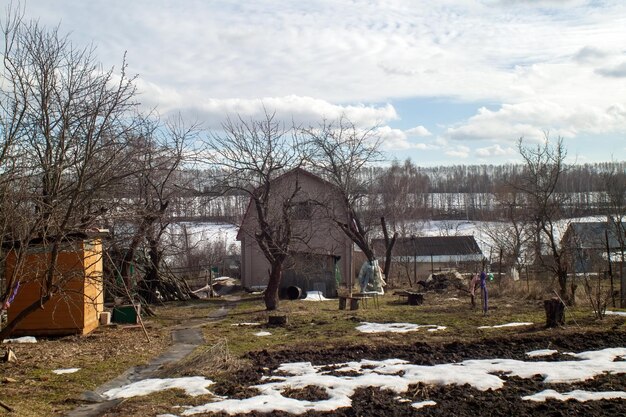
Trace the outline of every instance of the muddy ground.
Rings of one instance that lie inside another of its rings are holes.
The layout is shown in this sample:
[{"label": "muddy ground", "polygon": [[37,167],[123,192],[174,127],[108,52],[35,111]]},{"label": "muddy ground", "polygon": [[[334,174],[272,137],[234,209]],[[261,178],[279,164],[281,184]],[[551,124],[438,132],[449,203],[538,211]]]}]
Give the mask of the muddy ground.
[{"label": "muddy ground", "polygon": [[[626,416],[626,400],[607,400],[583,402],[549,400],[545,402],[522,401],[520,397],[549,389],[565,392],[577,389],[596,391],[626,391],[626,375],[610,375],[606,374],[591,380],[573,384],[546,384],[540,376],[529,379],[500,376],[508,382],[502,390],[479,391],[469,386],[434,386],[414,385],[402,397],[411,399],[411,402],[399,402],[397,393],[373,388],[359,389],[354,396],[352,408],[343,408],[330,413],[310,412],[303,415],[308,417],[321,416],[331,417],[430,416]],[[365,347],[338,347],[331,349],[320,349],[313,346],[270,352],[266,351],[254,352],[247,356],[254,365],[234,375],[229,384],[213,387],[222,395],[239,398],[256,395],[254,391],[246,387],[259,383],[261,377],[281,364],[288,362],[311,361],[315,366],[364,359],[379,360],[393,358],[404,359],[414,364],[427,365],[462,361],[468,359],[509,358],[528,361],[533,360],[573,360],[570,356],[558,355],[533,359],[526,356],[525,352],[540,349],[556,349],[560,352],[576,352],[626,346],[626,333],[623,329],[601,333],[591,332],[550,337],[511,336],[471,343],[456,342],[439,345],[420,343]],[[322,399],[319,392],[313,390],[294,393],[294,398]],[[411,406],[412,402],[434,400],[437,405],[417,410]],[[293,416],[283,412],[273,412],[272,416]],[[246,416],[268,416],[262,413],[251,413]],[[227,414],[211,414],[220,417]]]}]

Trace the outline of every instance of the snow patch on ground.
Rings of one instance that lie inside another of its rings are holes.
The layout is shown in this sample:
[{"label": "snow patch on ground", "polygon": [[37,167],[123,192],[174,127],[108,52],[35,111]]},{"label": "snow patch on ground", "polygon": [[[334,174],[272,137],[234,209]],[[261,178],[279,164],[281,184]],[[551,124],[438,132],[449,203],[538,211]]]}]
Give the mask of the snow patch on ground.
[{"label": "snow patch on ground", "polygon": [[326,298],[321,291],[307,291],[307,295],[306,296],[303,300],[308,301],[327,301],[331,299]]},{"label": "snow patch on ground", "polygon": [[430,325],[421,325],[410,323],[375,323],[363,322],[355,329],[364,333],[381,333],[385,332],[404,333],[418,331],[424,327],[430,331],[446,330],[446,326]]},{"label": "snow patch on ground", "polygon": [[565,393],[559,393],[554,390],[548,389],[532,395],[522,397],[522,400],[540,402],[544,402],[549,399],[554,399],[562,401],[575,400],[581,402],[610,399],[626,399],[626,392],[622,391],[593,392],[581,390],[576,390]]},{"label": "snow patch on ground", "polygon": [[37,343],[37,341],[35,337],[29,336],[25,336],[23,337],[8,339],[3,340],[3,343],[15,343],[22,344]]},{"label": "snow patch on ground", "polygon": [[[255,386],[262,394],[244,399],[226,399],[186,409],[183,416],[212,412],[240,413],[285,411],[294,414],[302,414],[308,411],[331,411],[341,407],[351,407],[351,398],[357,388],[370,387],[390,390],[400,394],[407,391],[410,385],[418,383],[442,385],[462,385],[466,383],[481,391],[501,389],[505,382],[496,375],[501,373],[522,378],[531,378],[535,375],[542,375],[545,383],[570,383],[587,380],[606,372],[621,374],[626,374],[626,361],[614,361],[619,358],[626,358],[626,348],[609,348],[601,350],[571,354],[578,360],[554,362],[539,361],[531,362],[509,359],[468,360],[458,363],[441,364],[432,366],[416,365],[397,359],[378,361],[364,360],[327,366],[315,366],[307,362],[285,364],[279,367],[274,375],[264,377],[264,381],[271,378],[271,382]],[[317,386],[325,390],[329,396],[328,400],[314,401],[297,400],[285,397],[281,394],[288,388],[299,389],[310,385]],[[350,376],[339,376],[339,372],[349,372]],[[588,399],[599,399],[592,395]]]},{"label": "snow patch on ground", "polygon": [[413,407],[417,409],[419,409],[428,406],[435,406],[437,403],[435,401],[429,400],[428,401],[424,401],[413,403],[412,406]]},{"label": "snow patch on ground", "polygon": [[271,333],[266,331],[261,331],[253,334],[256,336],[261,337],[267,336],[271,336]]},{"label": "snow patch on ground", "polygon": [[524,353],[529,357],[537,357],[550,356],[559,352],[557,350],[549,349],[540,349],[542,350],[537,350]]},{"label": "snow patch on ground", "polygon": [[69,374],[74,373],[80,370],[82,368],[69,368],[65,369],[58,369],[51,371],[54,373],[58,375],[65,374]]},{"label": "snow patch on ground", "polygon": [[483,329],[502,328],[510,327],[527,326],[532,325],[535,323],[529,322],[511,322],[513,323],[508,323],[499,325],[489,326],[479,326],[478,329]]},{"label": "snow patch on ground", "polygon": [[261,323],[255,322],[243,322],[239,323],[234,323],[230,325],[232,326],[257,326],[261,325]]},{"label": "snow patch on ground", "polygon": [[187,395],[194,396],[203,395],[212,393],[205,388],[214,382],[203,377],[197,376],[195,377],[169,378],[163,379],[152,378],[132,383],[131,384],[109,390],[103,393],[103,396],[110,400],[114,399],[127,398],[138,396],[144,396],[156,392],[176,388],[184,390]]},{"label": "snow patch on ground", "polygon": [[604,313],[607,315],[611,315],[626,316],[626,312],[618,311],[610,311],[608,310]]}]

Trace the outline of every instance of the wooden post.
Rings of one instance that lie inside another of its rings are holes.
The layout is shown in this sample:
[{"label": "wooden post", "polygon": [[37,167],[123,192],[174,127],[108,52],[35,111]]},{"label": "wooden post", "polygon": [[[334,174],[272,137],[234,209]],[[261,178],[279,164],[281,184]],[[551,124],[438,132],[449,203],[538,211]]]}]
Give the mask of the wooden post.
[{"label": "wooden post", "polygon": [[359,306],[359,299],[357,298],[351,298],[350,301],[350,310],[358,310]]},{"label": "wooden post", "polygon": [[347,297],[341,297],[340,295],[339,300],[339,309],[341,310],[345,310],[346,308],[346,303]]},{"label": "wooden post", "polygon": [[610,287],[612,303],[612,307],[614,308],[616,307],[616,303],[614,287],[613,273],[612,268],[611,255],[609,239],[608,234],[608,226],[605,230],[605,238],[607,255],[608,265],[608,271],[610,279]]}]

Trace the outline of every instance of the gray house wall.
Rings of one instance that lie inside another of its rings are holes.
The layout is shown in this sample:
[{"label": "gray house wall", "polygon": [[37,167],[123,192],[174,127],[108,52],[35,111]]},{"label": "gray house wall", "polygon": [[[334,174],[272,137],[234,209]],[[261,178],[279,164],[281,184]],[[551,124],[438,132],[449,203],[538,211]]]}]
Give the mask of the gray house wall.
[{"label": "gray house wall", "polygon": [[[296,170],[277,178],[272,185],[276,193],[276,215],[280,214],[280,201],[292,191],[297,181],[301,189],[296,198],[296,202],[313,202],[308,218],[297,219],[292,222],[294,238],[291,248],[293,255],[286,261],[283,276],[283,286],[292,282],[311,282],[311,287],[304,290],[313,289],[321,282],[334,281],[334,272],[331,276],[322,266],[321,271],[311,271],[310,267],[305,268],[299,267],[298,257],[302,254],[315,254],[319,259],[341,257],[338,261],[343,284],[351,286],[353,274],[352,267],[352,243],[329,216],[327,210],[331,210],[337,216],[347,216],[338,198],[334,195],[332,186],[318,177],[303,170]],[[238,234],[238,239],[241,243],[242,286],[250,288],[264,288],[268,283],[270,266],[253,236],[258,229],[257,217],[253,206],[249,206]],[[327,296],[332,296],[332,288],[326,290]],[[328,278],[322,280],[322,275]]]}]

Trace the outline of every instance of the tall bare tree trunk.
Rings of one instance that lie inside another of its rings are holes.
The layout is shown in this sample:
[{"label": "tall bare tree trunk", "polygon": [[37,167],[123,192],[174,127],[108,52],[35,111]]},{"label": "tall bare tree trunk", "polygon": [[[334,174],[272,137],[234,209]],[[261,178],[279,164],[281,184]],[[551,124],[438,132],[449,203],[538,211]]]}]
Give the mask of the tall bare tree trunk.
[{"label": "tall bare tree trunk", "polygon": [[267,310],[270,311],[276,310],[278,308],[279,300],[279,296],[278,292],[280,284],[282,277],[282,268],[283,260],[278,260],[271,264],[270,274],[268,284],[264,296],[264,300]]},{"label": "tall bare tree trunk", "polygon": [[398,236],[398,232],[394,232],[393,236],[389,239],[389,234],[387,228],[385,217],[381,217],[381,222],[385,243],[385,261],[383,273],[388,281],[391,272],[392,256],[392,252]]}]

